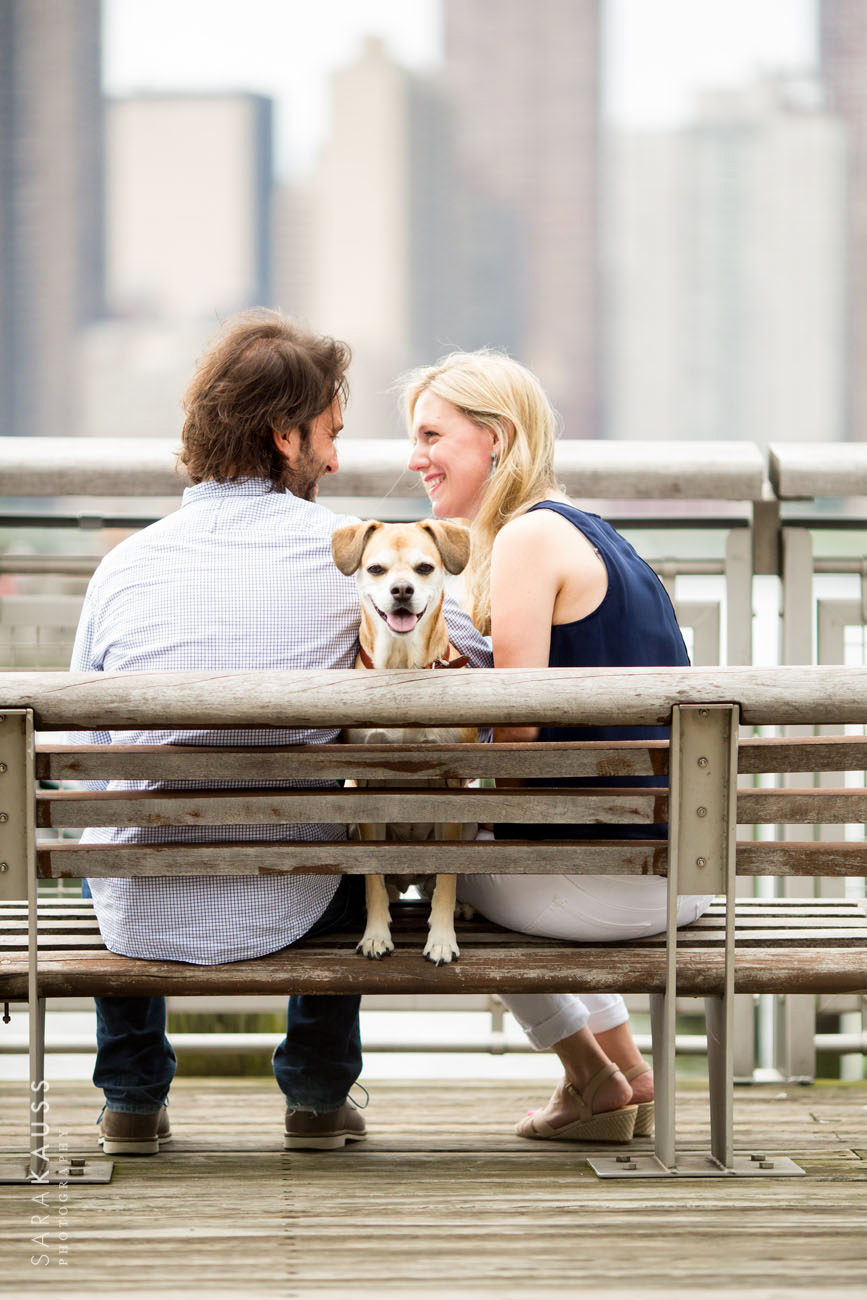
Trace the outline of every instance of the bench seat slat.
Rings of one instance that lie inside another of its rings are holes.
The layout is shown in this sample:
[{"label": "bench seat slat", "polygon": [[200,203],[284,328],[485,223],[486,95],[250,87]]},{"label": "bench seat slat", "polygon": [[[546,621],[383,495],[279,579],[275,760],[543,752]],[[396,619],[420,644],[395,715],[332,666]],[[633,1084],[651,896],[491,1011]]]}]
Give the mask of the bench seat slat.
[{"label": "bench seat slat", "polygon": [[[365,961],[354,952],[355,935],[346,938],[342,947],[336,935],[330,946],[309,940],[280,953],[248,962],[196,967],[182,963],[144,962],[104,952],[47,951],[40,962],[41,988],[45,996],[226,994],[323,993],[352,989],[360,993],[430,993],[433,976],[441,992],[604,992],[614,987],[626,993],[664,991],[665,948],[548,944],[499,945],[493,955],[484,948],[463,947],[460,961],[434,971],[416,948],[399,948],[384,962]],[[753,993],[777,991],[782,983],[793,992],[833,993],[862,992],[867,986],[867,944],[848,947],[824,946],[818,962],[814,950],[802,948],[745,949],[736,954],[735,991]],[[682,995],[703,995],[722,992],[725,954],[722,948],[699,947],[678,952],[678,992]],[[20,958],[0,956],[0,997],[19,998],[26,994],[26,973]]]},{"label": "bench seat slat", "polygon": [[[752,911],[738,907],[736,913],[738,933],[747,933],[752,930],[761,929],[765,932],[793,932],[799,928],[814,929],[820,921],[823,933],[830,933],[851,928],[853,920],[858,921],[859,912],[854,907],[827,915],[817,914],[813,911],[777,914],[764,910]],[[45,917],[40,913],[38,921],[40,934],[60,934],[93,933],[97,928],[96,917]],[[685,936],[711,931],[718,932],[724,928],[724,911],[707,913],[682,932]],[[26,936],[28,925],[26,917],[18,919],[0,918],[3,936]]]},{"label": "bench seat slat", "polygon": [[[815,916],[848,916],[854,910],[863,912],[867,907],[867,899],[861,898],[851,899],[798,896],[778,899],[737,897],[737,916],[759,915],[764,916],[806,915]],[[68,917],[90,918],[94,913],[91,900],[70,895],[53,898],[50,894],[42,893],[37,914],[50,920],[62,920]],[[7,920],[27,920],[27,900],[0,902],[0,925]],[[721,900],[712,903],[703,917],[693,924],[698,924],[711,917],[718,918],[724,916],[724,905]]]},{"label": "bench seat slat", "polygon": [[[826,947],[858,949],[867,946],[867,928],[863,924],[860,928],[829,932],[823,929],[803,930],[738,932],[736,945],[738,951],[757,946],[773,952],[778,948],[787,949],[793,945],[804,946],[824,952]],[[39,952],[62,951],[105,951],[98,930],[90,933],[76,934],[47,934],[39,938]],[[684,951],[724,948],[725,936],[722,930],[716,934],[686,935],[678,947]],[[479,938],[459,933],[459,942],[462,949],[473,946],[499,953],[503,945],[502,936],[492,935]],[[20,954],[22,958],[22,970],[26,968],[26,939],[0,935],[0,953]],[[664,935],[632,941],[636,947],[665,950]],[[422,933],[420,929],[414,947],[420,950]]]}]

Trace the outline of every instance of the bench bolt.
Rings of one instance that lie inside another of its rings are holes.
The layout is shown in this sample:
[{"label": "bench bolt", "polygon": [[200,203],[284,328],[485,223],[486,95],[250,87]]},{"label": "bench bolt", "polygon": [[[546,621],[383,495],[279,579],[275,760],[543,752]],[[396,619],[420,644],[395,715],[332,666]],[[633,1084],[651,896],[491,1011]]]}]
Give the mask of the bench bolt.
[{"label": "bench bolt", "polygon": [[8,814],[5,812],[0,812],[0,823],[6,823],[8,820]]},{"label": "bench bolt", "polygon": [[699,856],[696,860],[696,867],[703,868],[707,866],[707,858]]},{"label": "bench bolt", "polygon": [[709,766],[709,761],[707,757],[702,756],[697,759],[697,765],[701,768],[705,768]]},{"label": "bench bolt", "polygon": [[7,764],[3,762],[0,762],[0,774],[6,773],[7,769]]},{"label": "bench bolt", "polygon": [[706,817],[707,813],[707,808],[704,806],[699,806],[696,811],[698,817],[702,818]]},{"label": "bench bolt", "polygon": [[0,862],[0,873],[4,873],[8,871],[8,863],[4,862]]}]

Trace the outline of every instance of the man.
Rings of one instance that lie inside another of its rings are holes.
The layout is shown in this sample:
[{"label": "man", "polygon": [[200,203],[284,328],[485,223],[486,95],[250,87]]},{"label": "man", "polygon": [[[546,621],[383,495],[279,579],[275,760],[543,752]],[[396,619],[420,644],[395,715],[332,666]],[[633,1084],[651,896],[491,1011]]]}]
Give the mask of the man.
[{"label": "man", "polygon": [[[354,663],[360,617],[356,587],[331,561],[331,532],[349,521],[315,504],[319,480],[338,469],[336,439],[342,427],[349,350],[343,343],[315,334],[277,313],[257,311],[229,320],[202,360],[185,396],[182,460],[192,481],[179,510],[121,543],[101,562],[88,588],[70,667],[77,671],[349,669]],[[354,918],[361,905],[360,878],[275,876],[94,879],[89,883],[106,947],[124,955],[207,964],[257,957]],[[274,1054],[275,1077],[286,1098],[285,1146],[333,1149],[365,1136],[364,1119],[347,1096],[361,1069],[358,997],[306,996],[290,999],[286,1035]],[[176,1063],[166,1035],[163,998],[98,999],[95,1084],[106,1093],[99,1138],[107,1154],[154,1154],[170,1135],[166,1102]],[[337,738],[335,730],[126,734],[126,743],[216,743],[257,745],[325,742]],[[86,842],[201,841],[232,838],[232,828],[88,829]],[[490,653],[467,616],[452,604],[448,614],[452,641],[476,665],[490,665]],[[338,839],[343,827],[313,825],[255,827],[257,839]]]}]

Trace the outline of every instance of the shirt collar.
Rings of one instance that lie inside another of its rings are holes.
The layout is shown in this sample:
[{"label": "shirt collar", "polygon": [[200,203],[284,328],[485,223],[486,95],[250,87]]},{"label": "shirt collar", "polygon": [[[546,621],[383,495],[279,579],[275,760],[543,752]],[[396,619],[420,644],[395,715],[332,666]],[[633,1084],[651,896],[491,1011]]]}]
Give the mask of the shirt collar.
[{"label": "shirt collar", "polygon": [[250,497],[268,495],[274,490],[270,479],[250,477],[223,482],[218,482],[213,480],[205,481],[187,488],[183,491],[182,504],[184,505],[205,499],[223,497],[235,498],[241,496]]}]

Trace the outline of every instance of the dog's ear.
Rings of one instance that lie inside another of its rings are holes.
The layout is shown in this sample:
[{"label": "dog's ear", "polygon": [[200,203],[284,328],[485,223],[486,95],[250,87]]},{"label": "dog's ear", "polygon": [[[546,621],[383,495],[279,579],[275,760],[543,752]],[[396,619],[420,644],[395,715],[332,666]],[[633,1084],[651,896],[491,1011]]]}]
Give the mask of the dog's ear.
[{"label": "dog's ear", "polygon": [[468,528],[461,524],[451,521],[432,520],[423,522],[422,526],[432,537],[441,555],[445,569],[451,574],[460,574],[468,563],[470,555],[470,534]]},{"label": "dog's ear", "polygon": [[383,525],[378,521],[369,520],[335,529],[332,535],[332,553],[335,563],[342,573],[348,576],[354,574],[359,567],[364,550],[371,535]]}]

